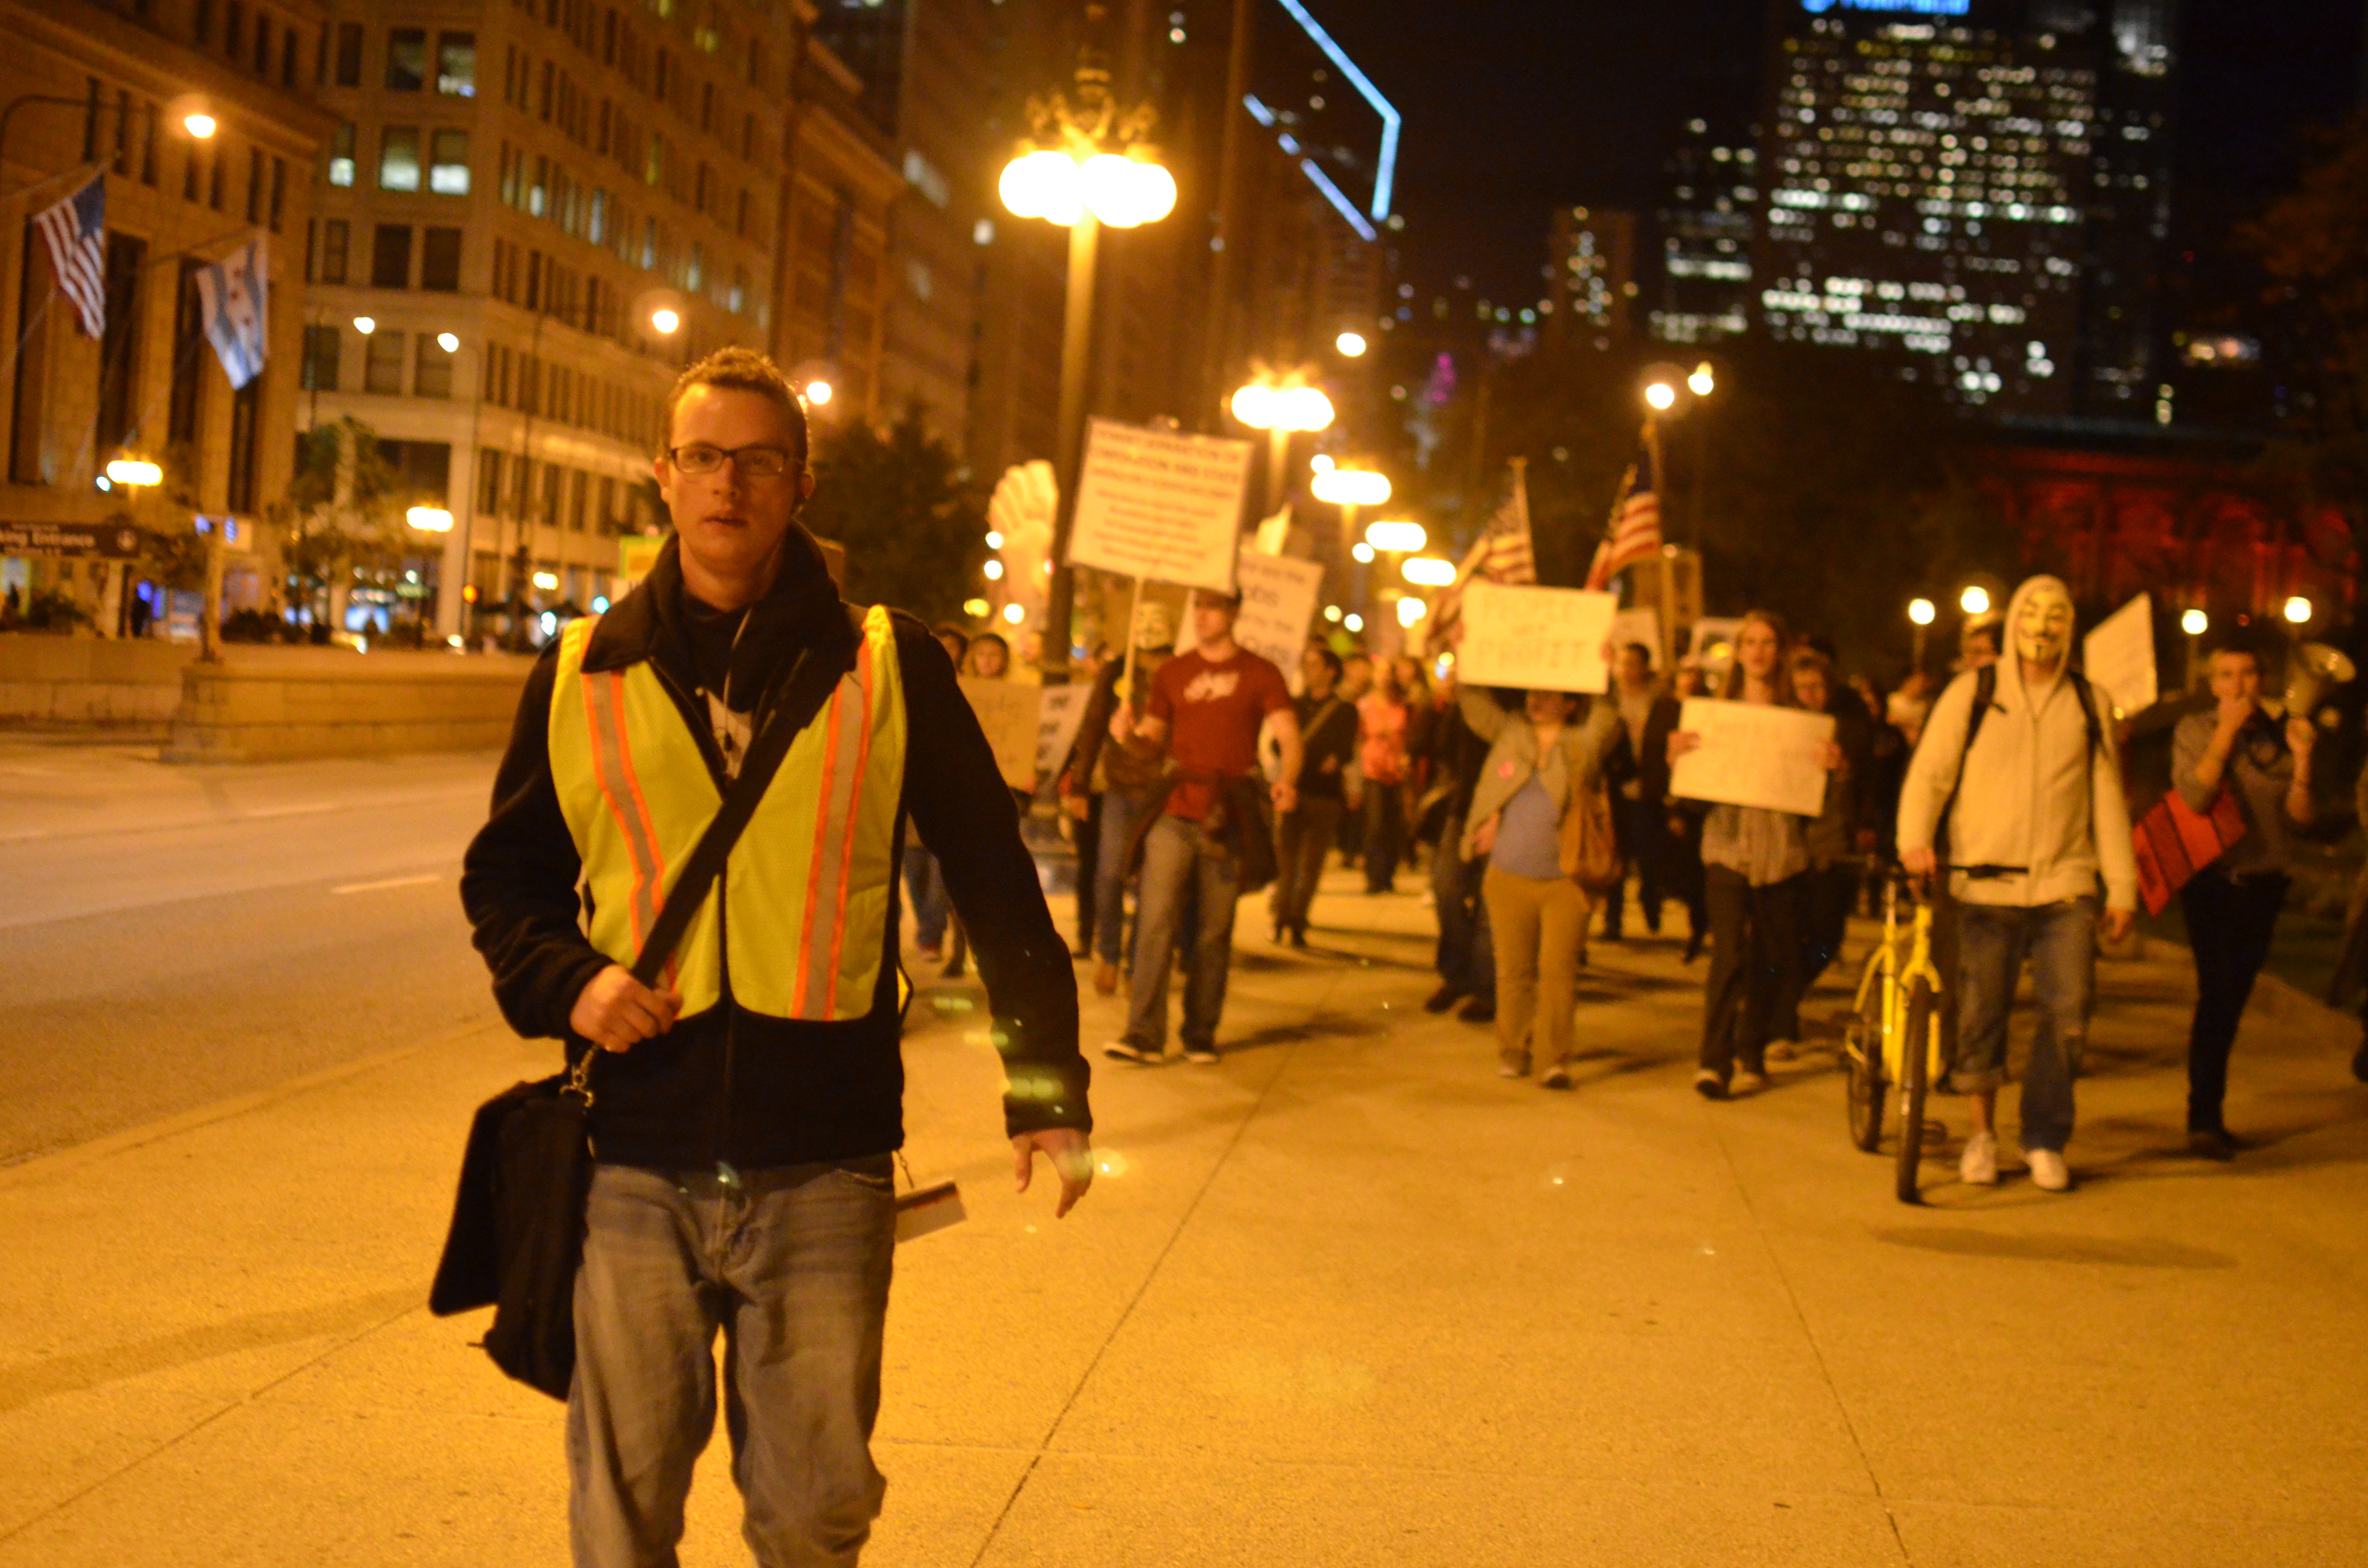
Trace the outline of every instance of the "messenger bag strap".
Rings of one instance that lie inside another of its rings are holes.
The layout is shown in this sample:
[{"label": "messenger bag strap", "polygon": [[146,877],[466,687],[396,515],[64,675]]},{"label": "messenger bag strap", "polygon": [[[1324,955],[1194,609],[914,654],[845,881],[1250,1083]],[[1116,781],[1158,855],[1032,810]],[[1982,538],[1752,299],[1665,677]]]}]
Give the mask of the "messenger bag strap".
[{"label": "messenger bag strap", "polygon": [[655,988],[666,965],[796,739],[816,718],[852,664],[851,654],[860,644],[860,635],[854,642],[828,652],[809,648],[800,653],[786,681],[781,700],[753,742],[740,769],[670,890],[632,971],[637,982]]}]

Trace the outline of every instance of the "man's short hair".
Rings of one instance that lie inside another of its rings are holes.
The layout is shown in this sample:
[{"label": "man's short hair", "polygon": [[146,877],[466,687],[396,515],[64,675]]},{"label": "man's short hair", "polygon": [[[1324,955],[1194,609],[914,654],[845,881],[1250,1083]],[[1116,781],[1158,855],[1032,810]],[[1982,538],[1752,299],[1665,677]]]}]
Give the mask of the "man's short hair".
[{"label": "man's short hair", "polygon": [[794,432],[793,460],[800,471],[807,465],[810,441],[804,405],[789,380],[769,357],[744,347],[729,347],[714,351],[683,371],[667,395],[664,407],[665,448],[670,451],[673,444],[673,421],[680,401],[694,388],[703,386],[756,392],[783,410]]},{"label": "man's short hair", "polygon": [[1631,642],[1623,646],[1622,650],[1622,653],[1634,653],[1644,660],[1649,669],[1653,662],[1651,650],[1642,642]]},{"label": "man's short hair", "polygon": [[2257,674],[2267,676],[2268,666],[2258,642],[2244,635],[2232,633],[2211,648],[2206,658],[2215,659],[2225,655],[2245,657],[2252,662]]},{"label": "man's short hair", "polygon": [[1206,604],[1224,607],[1238,613],[1243,596],[1238,588],[1227,593],[1202,587],[1193,590],[1194,604]]},{"label": "man's short hair", "polygon": [[1315,655],[1327,668],[1336,678],[1344,673],[1343,662],[1338,654],[1327,646],[1320,642],[1309,642],[1308,651]]}]

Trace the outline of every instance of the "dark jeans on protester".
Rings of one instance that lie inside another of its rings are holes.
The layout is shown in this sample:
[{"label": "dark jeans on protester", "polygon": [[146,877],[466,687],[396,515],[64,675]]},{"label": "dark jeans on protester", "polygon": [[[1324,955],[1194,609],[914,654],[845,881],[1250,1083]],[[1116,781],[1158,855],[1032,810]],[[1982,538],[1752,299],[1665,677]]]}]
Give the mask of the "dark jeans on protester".
[{"label": "dark jeans on protester", "polygon": [[[1657,802],[1615,796],[1612,802],[1617,839],[1637,878],[1637,908],[1648,933],[1659,934],[1664,901],[1679,894],[1669,884],[1672,844],[1664,806]],[[1603,903],[1604,935],[1608,940],[1619,940],[1622,930],[1625,898],[1625,877],[1604,892]]]},{"label": "dark jeans on protester", "polygon": [[1459,813],[1446,817],[1429,872],[1439,934],[1434,964],[1443,983],[1492,1007],[1496,1002],[1496,972],[1492,929],[1481,891],[1488,862],[1485,856],[1466,861],[1462,850],[1464,824]]},{"label": "dark jeans on protester", "polygon": [[1336,839],[1346,803],[1338,798],[1303,796],[1294,811],[1280,814],[1277,828],[1277,878],[1270,900],[1273,923],[1287,934],[1304,928],[1312,898],[1316,892],[1324,863]]},{"label": "dark jeans on protester", "polygon": [[1362,841],[1368,892],[1391,892],[1396,869],[1406,855],[1406,839],[1402,786],[1395,784],[1384,786],[1367,782],[1364,800]]},{"label": "dark jeans on protester", "polygon": [[2189,1045],[2190,1092],[2187,1124],[2190,1131],[2225,1131],[2222,1118],[2229,1059],[2245,1006],[2264,962],[2290,883],[2284,875],[2268,874],[2233,880],[2209,867],[2187,883],[2180,897],[2196,962],[2198,995]]},{"label": "dark jeans on protester", "polygon": [[1798,966],[1773,1023],[1774,1038],[1798,1041],[1804,1038],[1798,1007],[1812,987],[1839,954],[1861,874],[1854,865],[1839,864],[1814,869],[1804,875]]},{"label": "dark jeans on protester", "polygon": [[1764,1073],[1764,1051],[1780,1007],[1797,970],[1806,882],[1805,874],[1765,886],[1753,887],[1742,874],[1725,866],[1705,867],[1705,893],[1711,926],[1712,962],[1706,984],[1705,1013],[1699,1063],[1726,1083],[1738,1065],[1748,1072]]},{"label": "dark jeans on protester", "polygon": [[1186,1049],[1213,1050],[1227,988],[1233,927],[1238,898],[1239,869],[1232,855],[1196,821],[1162,814],[1146,835],[1141,876],[1136,938],[1133,957],[1125,1041],[1151,1054],[1164,1053],[1167,1037],[1168,984],[1178,949],[1189,952],[1180,1037]]},{"label": "dark jeans on protester", "polygon": [[941,949],[951,909],[951,899],[936,858],[915,837],[908,837],[904,860],[904,869],[912,914],[915,940],[925,949]]},{"label": "dark jeans on protester", "polygon": [[2021,1090],[2021,1148],[2062,1153],[2074,1131],[2075,1090],[2093,992],[2098,899],[2091,895],[2033,906],[1992,905],[1961,901],[1956,905],[1960,929],[1959,996],[1962,1029],[1952,1084],[1960,1093],[1995,1092],[2006,1080],[2009,1026],[2019,974],[2029,962],[2036,1023]]},{"label": "dark jeans on protester", "polygon": [[1094,889],[1094,918],[1090,946],[1099,960],[1115,965],[1126,962],[1125,889],[1130,874],[1128,857],[1143,818],[1160,805],[1158,796],[1146,801],[1112,790],[1101,796]]}]

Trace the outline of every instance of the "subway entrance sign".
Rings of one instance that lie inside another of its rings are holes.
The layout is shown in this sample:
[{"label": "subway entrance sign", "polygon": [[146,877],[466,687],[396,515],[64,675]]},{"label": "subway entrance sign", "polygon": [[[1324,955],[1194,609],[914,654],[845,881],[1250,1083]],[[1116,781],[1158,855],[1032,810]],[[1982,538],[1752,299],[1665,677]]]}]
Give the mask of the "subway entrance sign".
[{"label": "subway entrance sign", "polygon": [[123,523],[68,524],[0,521],[0,555],[127,559],[139,553],[142,534],[138,528]]}]

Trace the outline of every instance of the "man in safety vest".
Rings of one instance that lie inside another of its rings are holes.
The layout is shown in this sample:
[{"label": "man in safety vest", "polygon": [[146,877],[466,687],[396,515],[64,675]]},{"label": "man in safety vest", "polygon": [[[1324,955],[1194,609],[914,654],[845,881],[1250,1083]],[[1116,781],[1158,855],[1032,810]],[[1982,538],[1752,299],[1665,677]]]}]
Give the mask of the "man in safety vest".
[{"label": "man in safety vest", "polygon": [[[568,1412],[572,1546],[578,1565],[673,1562],[694,1464],[714,1425],[713,1336],[725,1335],[729,1424],[749,1544],[764,1565],[855,1563],[885,1489],[871,1458],[894,1235],[893,1153],[902,1144],[896,842],[906,816],[930,848],[974,944],[1007,1071],[1006,1119],[1022,1190],[1040,1151],[1059,1174],[1064,1215],[1089,1184],[1087,1068],[1078,1051],[1075,978],[993,757],[943,649],[918,619],[844,606],[798,513],[814,490],[802,404],[770,360],[726,348],[686,371],[667,403],[667,444],[655,469],[676,528],[646,581],[603,616],[571,622],[530,675],[486,824],[468,850],[461,892],[506,1017],[525,1036],[563,1038],[572,1060],[597,1048],[590,1122],[597,1161],[575,1304],[577,1361]],[[802,653],[845,674],[789,751],[655,990],[629,971],[668,888],[776,707]]]}]

